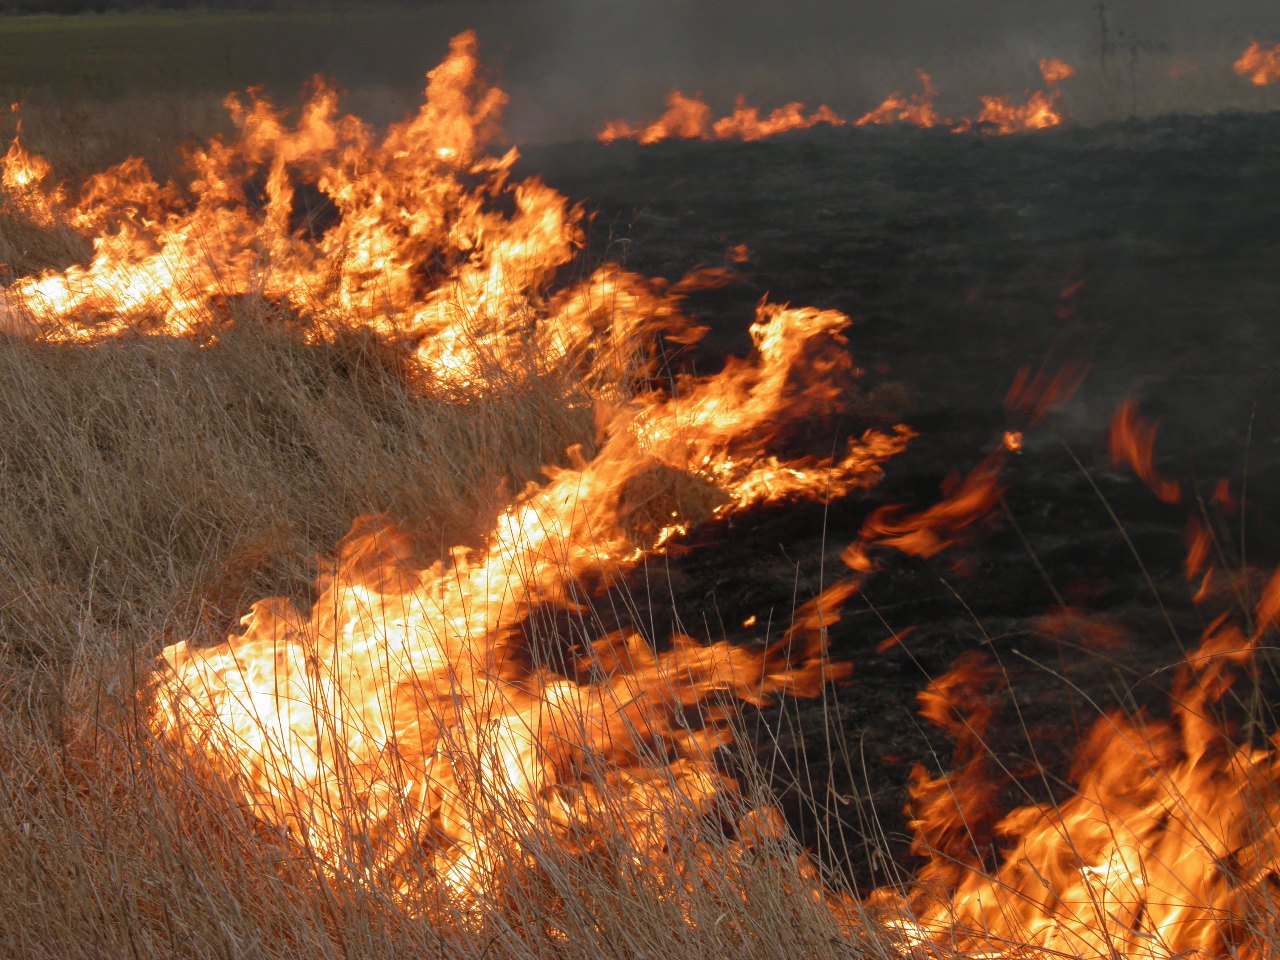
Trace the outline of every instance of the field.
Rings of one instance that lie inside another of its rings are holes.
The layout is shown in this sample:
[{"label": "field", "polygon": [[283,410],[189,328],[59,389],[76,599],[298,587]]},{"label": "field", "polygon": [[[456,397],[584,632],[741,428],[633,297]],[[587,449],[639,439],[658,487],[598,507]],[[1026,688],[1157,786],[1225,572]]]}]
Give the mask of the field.
[{"label": "field", "polygon": [[[1265,958],[1280,937],[1275,631],[1280,624],[1280,351],[1279,113],[1155,115],[1006,137],[907,129],[815,129],[753,143],[598,144],[585,139],[607,114],[649,98],[648,78],[522,142],[548,110],[533,95],[572,85],[516,39],[548,30],[539,4],[442,4],[425,13],[22,18],[0,23],[0,91],[24,101],[22,142],[56,171],[0,192],[0,844],[13,855],[0,883],[0,940],[14,957],[723,956]],[[370,130],[318,120],[298,131],[252,111],[225,151],[175,153],[175,142],[229,132],[222,95],[254,82],[285,99],[313,71],[335,74]],[[456,41],[421,127],[385,127],[417,108],[421,73],[465,26],[477,26],[510,93],[519,158],[502,167],[495,105],[464,41]],[[79,179],[137,152],[172,189],[125,169],[108,189],[77,192]]]}]

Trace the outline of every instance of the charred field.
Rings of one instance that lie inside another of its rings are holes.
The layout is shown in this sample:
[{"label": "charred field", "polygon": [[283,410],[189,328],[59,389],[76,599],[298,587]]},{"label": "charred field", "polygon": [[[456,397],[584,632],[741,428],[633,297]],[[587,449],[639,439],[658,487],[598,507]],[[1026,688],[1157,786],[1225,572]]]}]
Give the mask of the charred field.
[{"label": "charred field", "polygon": [[[843,734],[858,745],[860,771],[826,765],[822,746],[803,751],[816,779],[861,805],[840,812],[856,837],[877,821],[903,864],[911,862],[902,810],[911,763],[946,769],[954,742],[917,718],[916,693],[966,651],[982,650],[1001,663],[1000,718],[988,740],[1006,768],[1004,803],[1062,791],[1075,747],[1102,710],[1166,705],[1171,669],[1208,622],[1182,572],[1189,504],[1168,505],[1107,454],[1107,426],[1126,396],[1161,423],[1155,452],[1162,473],[1184,480],[1202,508],[1220,478],[1247,479],[1249,504],[1230,523],[1262,569],[1274,567],[1280,499],[1280,273],[1280,209],[1273,195],[1280,162],[1280,113],[1163,117],[1005,138],[906,129],[812,130],[754,143],[578,144],[527,150],[524,163],[571,196],[591,197],[591,244],[642,273],[677,278],[693,263],[724,265],[727,247],[745,243],[751,255],[729,287],[693,296],[691,309],[709,328],[700,363],[747,347],[742,319],[765,296],[841,310],[855,319],[849,345],[869,391],[886,405],[862,414],[905,419],[920,434],[869,494],[827,504],[772,507],[694,535],[715,548],[668,560],[655,576],[685,609],[732,637],[745,617],[784,617],[839,567],[839,552],[874,507],[887,503],[931,504],[949,476],[969,469],[1013,425],[1002,403],[1019,370],[1087,363],[1085,383],[1048,429],[1032,428],[1008,476],[1002,507],[951,556],[925,561],[903,557],[873,578],[832,629],[832,653],[855,662],[855,680],[833,694]],[[1087,625],[1056,636],[1045,615],[1066,605],[1118,629],[1111,649],[1087,650]],[[852,844],[859,883],[884,882],[883,850]],[[827,737],[825,707],[798,706],[799,726],[813,745]],[[910,629],[902,643],[877,653],[886,635]],[[1273,664],[1265,669],[1270,703],[1277,693]]]},{"label": "charred field", "polygon": [[1280,624],[1280,228],[1280,113],[1171,116],[1014,134],[820,126],[755,142],[557,143],[506,151],[499,127],[506,99],[481,70],[476,35],[463,32],[432,72],[419,111],[385,127],[342,114],[335,91],[316,83],[300,109],[283,112],[253,92],[228,100],[221,135],[189,147],[167,183],[133,160],[76,184],[54,172],[82,146],[16,135],[0,166],[0,473],[0,835],[18,864],[0,878],[0,940],[18,957],[773,957],[1263,960],[1280,940],[1280,685],[1274,641]]}]

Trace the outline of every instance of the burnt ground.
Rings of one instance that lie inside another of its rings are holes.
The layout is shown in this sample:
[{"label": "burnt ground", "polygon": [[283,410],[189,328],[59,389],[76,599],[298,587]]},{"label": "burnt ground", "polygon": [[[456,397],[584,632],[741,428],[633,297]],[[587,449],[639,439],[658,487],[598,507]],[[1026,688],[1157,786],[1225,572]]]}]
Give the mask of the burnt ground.
[{"label": "burnt ground", "polygon": [[[1072,402],[1027,436],[1026,450],[1012,462],[1003,507],[967,544],[927,562],[889,553],[831,632],[832,653],[855,664],[854,679],[819,705],[795,700],[781,723],[783,746],[805,752],[812,788],[845,846],[835,857],[860,884],[883,881],[892,864],[909,865],[903,810],[910,768],[951,769],[953,741],[916,716],[916,693],[970,650],[1007,670],[987,690],[998,714],[987,740],[1007,771],[993,811],[1029,797],[1062,796],[1073,745],[1106,707],[1165,712],[1171,669],[1230,596],[1195,607],[1181,570],[1184,524],[1223,477],[1238,496],[1247,477],[1242,517],[1207,506],[1229,568],[1240,569],[1242,529],[1248,565],[1270,572],[1280,556],[1280,113],[1167,118],[1002,138],[905,129],[819,129],[753,144],[559,145],[527,151],[521,165],[574,198],[590,198],[592,252],[645,274],[677,278],[697,264],[724,265],[728,246],[746,243],[752,254],[733,285],[692,297],[689,310],[712,327],[698,362],[747,348],[746,329],[759,298],[841,309],[856,319],[850,344],[868,384],[900,383],[909,394],[908,422],[922,434],[872,493],[831,504],[770,508],[692,533],[689,551],[652,564],[649,585],[674,600],[689,633],[750,643],[842,572],[838,555],[877,504],[935,502],[945,476],[976,464],[1009,424],[1001,402],[1018,369],[1087,359],[1091,372]],[[1194,493],[1182,506],[1163,505],[1132,475],[1109,465],[1105,433],[1116,404],[1130,395],[1160,425],[1157,466]],[[1046,633],[1039,619],[1065,601],[1105,627],[1108,643]],[[817,838],[793,793],[787,806],[810,840]],[[853,762],[837,759],[828,745],[832,731],[842,736]],[[1264,705],[1276,703],[1274,669],[1263,670]],[[886,635],[911,627],[902,643],[877,653]]]}]

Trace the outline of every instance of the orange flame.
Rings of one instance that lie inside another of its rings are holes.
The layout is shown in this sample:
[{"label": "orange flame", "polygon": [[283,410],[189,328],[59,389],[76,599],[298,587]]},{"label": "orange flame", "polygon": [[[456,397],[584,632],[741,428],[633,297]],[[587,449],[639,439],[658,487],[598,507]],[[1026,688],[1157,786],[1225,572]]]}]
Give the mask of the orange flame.
[{"label": "orange flame", "polygon": [[1139,418],[1133,400],[1126,400],[1119,408],[1112,422],[1110,437],[1110,450],[1113,461],[1117,464],[1128,464],[1159,499],[1168,504],[1176,504],[1181,500],[1182,492],[1179,484],[1160,477],[1154,468],[1153,460],[1156,426]]},{"label": "orange flame", "polygon": [[1058,58],[1047,58],[1039,60],[1039,67],[1042,77],[1047,84],[1054,85],[1070,78],[1075,75],[1075,68],[1066,62]]},{"label": "orange flame", "polygon": [[52,225],[56,220],[56,212],[61,199],[61,192],[58,188],[46,189],[44,185],[52,173],[52,168],[45,159],[26,150],[21,143],[21,120],[8,150],[0,160],[0,199],[6,197],[31,220],[40,225]]},{"label": "orange flame", "polygon": [[907,96],[899,92],[893,93],[876,108],[856,120],[855,126],[882,125],[894,123],[904,123],[924,128],[930,128],[951,122],[942,118],[934,106],[934,100],[937,94],[929,75],[923,71],[917,71],[923,89],[922,93]]},{"label": "orange flame", "polygon": [[677,90],[668,95],[666,112],[649,124],[634,125],[624,120],[609,120],[596,138],[606,144],[621,140],[633,140],[645,146],[669,139],[729,140],[755,141],[790,131],[808,129],[819,124],[842,126],[846,121],[824,104],[806,116],[804,104],[792,101],[762,117],[759,108],[747,105],[744,98],[739,94],[732,114],[713,121],[711,107],[697,97],[689,97]]},{"label": "orange flame", "polygon": [[689,97],[675,89],[668,95],[666,112],[651,123],[637,127],[622,120],[610,120],[597,138],[603,143],[610,143],[618,140],[629,139],[647,145],[670,139],[706,139],[711,122],[711,107],[696,97]]},{"label": "orange flame", "polygon": [[1280,44],[1276,44],[1269,48],[1254,39],[1234,64],[1235,72],[1242,77],[1247,77],[1255,86],[1265,86],[1280,80]]},{"label": "orange flame", "polygon": [[[1280,742],[1264,747],[1237,746],[1231,727],[1213,720],[1213,706],[1230,688],[1236,667],[1248,666],[1256,641],[1220,618],[1206,632],[1200,647],[1179,670],[1173,686],[1173,714],[1168,720],[1114,713],[1101,718],[1078,748],[1072,796],[1062,803],[1016,808],[988,828],[1003,850],[999,867],[988,872],[977,859],[992,811],[990,781],[970,771],[976,762],[958,747],[961,769],[939,781],[925,778],[913,791],[912,811],[939,804],[944,812],[916,824],[918,851],[931,858],[904,902],[881,890],[875,899],[887,909],[908,913],[896,922],[910,940],[943,942],[965,956],[1166,958],[1230,956],[1258,960],[1271,955],[1268,940],[1274,905],[1271,875],[1280,856]],[[960,726],[941,720],[959,737],[982,731],[988,714],[981,712]],[[970,685],[971,665],[966,663],[939,683]],[[939,834],[940,824],[950,822],[964,838],[958,844]]]},{"label": "orange flame", "polygon": [[[734,113],[712,122],[711,109],[702,99],[688,97],[677,90],[668,96],[666,113],[648,124],[635,124],[617,119],[608,121],[596,138],[605,144],[628,139],[645,145],[671,139],[728,140],[758,140],[785,132],[806,129],[819,124],[842,126],[846,121],[825,104],[806,116],[803,103],[792,102],[762,118],[757,107],[748,106],[740,95]],[[1057,90],[1029,92],[1026,104],[1015,104],[1003,97],[983,96],[983,110],[977,117],[954,121],[944,118],[933,105],[938,94],[928,73],[918,70],[922,91],[916,94],[892,93],[878,106],[853,122],[854,127],[902,123],[924,128],[955,125],[953,131],[959,133],[977,129],[1003,134],[1051,128],[1064,122]],[[1043,79],[1051,88],[1076,74],[1072,66],[1059,58],[1045,58],[1038,63]]]},{"label": "orange flame", "polygon": [[854,571],[865,572],[872,568],[866,554],[866,545],[872,543],[894,548],[907,554],[926,558],[935,556],[959,542],[963,532],[987,516],[998,502],[1003,491],[1000,480],[1002,469],[1011,448],[1003,442],[1001,447],[989,455],[962,479],[952,477],[946,485],[944,499],[919,513],[909,513],[899,506],[880,507],[864,521],[858,540],[845,551],[843,559]]},{"label": "orange flame", "polygon": [[1006,135],[1031,130],[1044,130],[1063,124],[1063,117],[1059,109],[1057,94],[1043,91],[1031,91],[1025,103],[1017,104],[1004,97],[996,96],[982,96],[983,109],[976,118],[963,120],[954,130],[959,133],[989,125],[997,134]]},{"label": "orange flame", "polygon": [[[580,375],[597,406],[600,435],[593,456],[576,449],[496,513],[480,541],[420,560],[407,536],[379,518],[358,519],[306,612],[278,598],[255,603],[238,634],[209,649],[181,642],[167,646],[154,692],[154,727],[237,785],[257,817],[313,850],[337,874],[385,879],[410,899],[425,873],[452,903],[478,909],[493,905],[540,835],[583,854],[620,835],[640,861],[664,849],[660,810],[676,806],[694,816],[731,813],[740,844],[777,827],[777,811],[747,809],[712,755],[729,738],[726,699],[758,704],[781,695],[812,695],[850,670],[825,660],[826,633],[853,586],[837,583],[800,610],[790,631],[762,650],[590,625],[592,595],[618,589],[635,565],[697,522],[783,498],[836,496],[871,485],[912,435],[904,426],[851,439],[836,456],[783,458],[774,450],[780,424],[837,416],[857,375],[843,334],[851,321],[841,313],[761,303],[751,330],[754,352],[708,377],[683,375],[661,390],[645,376],[659,334],[692,343],[701,334],[677,309],[683,292],[723,281],[723,270],[699,272],[668,288],[608,266],[561,290],[552,281],[581,241],[577,209],[537,180],[509,182],[515,154],[486,157],[505,98],[479,77],[474,36],[463,33],[430,76],[422,109],[381,136],[338,112],[333,91],[320,85],[292,126],[265,100],[227,101],[240,135],[194,150],[189,195],[157,186],[136,162],[89,181],[58,213],[96,236],[92,262],[19,279],[7,290],[7,306],[38,336],[89,341],[132,329],[216,337],[221,306],[231,297],[255,295],[287,307],[314,336],[359,324],[413,345],[422,368],[444,384],[484,390],[487,371],[553,365]],[[300,197],[308,192],[324,200],[313,219],[299,218]],[[542,624],[568,612],[580,626],[562,632]]]}]

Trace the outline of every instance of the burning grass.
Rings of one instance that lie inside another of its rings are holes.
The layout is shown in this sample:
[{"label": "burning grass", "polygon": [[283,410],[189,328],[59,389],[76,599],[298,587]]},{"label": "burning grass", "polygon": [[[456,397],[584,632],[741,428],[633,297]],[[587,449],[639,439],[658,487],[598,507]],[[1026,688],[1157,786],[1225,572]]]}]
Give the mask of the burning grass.
[{"label": "burning grass", "polygon": [[[817,125],[842,126],[849,122],[824,104],[806,115],[804,104],[795,101],[762,116],[758,108],[748,106],[740,95],[733,113],[712,122],[711,107],[697,97],[689,97],[677,90],[668,95],[666,112],[649,123],[632,124],[622,120],[610,120],[596,137],[604,144],[630,139],[646,146],[669,139],[754,141],[789,132],[809,129]],[[933,104],[937,94],[930,75],[918,70],[922,93],[907,96],[897,91],[853,123],[857,126],[903,123],[924,128],[949,125],[957,134],[975,130],[1003,135],[1060,126],[1064,121],[1058,84],[1076,74],[1074,68],[1058,58],[1040,60],[1040,73],[1048,90],[1028,91],[1026,103],[1016,104],[1002,96],[982,96],[983,109],[976,118],[944,119]]]},{"label": "burning grass", "polygon": [[[1170,716],[1104,714],[1083,743],[1065,800],[1000,809],[986,736],[1000,664],[971,655],[920,694],[921,712],[957,742],[950,770],[913,774],[910,806],[919,874],[859,899],[838,871],[800,847],[772,797],[769,774],[734,743],[757,707],[820,696],[851,673],[826,650],[841,608],[896,551],[930,558],[969,538],[1001,501],[1004,468],[1024,445],[1015,432],[931,508],[873,510],[833,576],[781,626],[750,624],[752,643],[654,629],[649,568],[694,527],[769,504],[867,491],[913,436],[906,426],[865,428],[824,453],[795,453],[785,431],[803,422],[819,433],[856,409],[857,377],[839,312],[759,304],[749,354],[703,374],[677,362],[702,331],[682,313],[683,296],[724,279],[704,270],[673,284],[575,263],[582,212],[538,180],[514,181],[514,155],[489,152],[505,98],[479,75],[474,36],[461,35],[430,79],[421,110],[383,131],[341,114],[323,86],[292,120],[261,98],[229,102],[236,134],[191,150],[184,182],[159,184],[142,165],[123,165],[73,191],[16,147],[4,163],[7,210],[26,255],[3,290],[4,548],[0,706],[0,831],[16,865],[0,877],[0,935],[23,956],[725,956],[1263,958],[1274,943],[1276,744],[1217,710],[1280,619],[1280,577],[1237,594],[1239,615],[1218,617],[1176,672]],[[1010,416],[1030,429],[1078,386],[1079,372],[1021,377],[1009,395]],[[1171,504],[1182,492],[1151,466],[1155,431],[1126,407],[1112,450]],[[1209,549],[1201,539],[1186,570],[1211,600]]]}]

